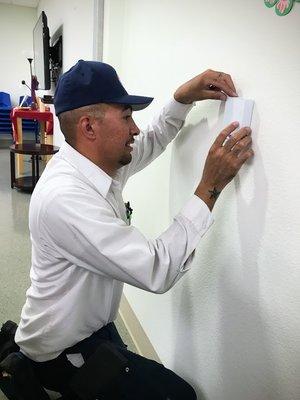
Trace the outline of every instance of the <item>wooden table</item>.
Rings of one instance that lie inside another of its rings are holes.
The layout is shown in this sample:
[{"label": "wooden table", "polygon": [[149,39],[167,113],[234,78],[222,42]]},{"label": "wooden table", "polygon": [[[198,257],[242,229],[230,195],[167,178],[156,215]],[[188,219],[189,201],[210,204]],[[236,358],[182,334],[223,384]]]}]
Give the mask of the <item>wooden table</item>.
[{"label": "wooden table", "polygon": [[[23,190],[31,192],[34,188],[39,178],[39,160],[40,156],[47,155],[53,155],[59,151],[59,147],[51,145],[43,144],[29,143],[31,144],[16,144],[10,146],[10,156],[11,178],[11,188],[15,187]],[[31,155],[31,176],[23,176],[16,178],[15,159],[15,154]]]}]

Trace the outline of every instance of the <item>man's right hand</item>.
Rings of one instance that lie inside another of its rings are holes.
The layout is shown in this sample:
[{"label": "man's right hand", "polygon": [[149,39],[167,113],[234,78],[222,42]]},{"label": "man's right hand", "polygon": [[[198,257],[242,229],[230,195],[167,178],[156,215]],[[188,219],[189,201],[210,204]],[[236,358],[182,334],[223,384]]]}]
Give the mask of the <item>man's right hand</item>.
[{"label": "man's right hand", "polygon": [[209,151],[204,168],[202,178],[195,192],[195,194],[203,200],[208,206],[212,210],[216,200],[223,189],[234,177],[245,162],[247,160],[254,155],[253,149],[252,148],[251,129],[247,127],[232,133],[239,125],[236,121],[225,128],[218,136]]}]

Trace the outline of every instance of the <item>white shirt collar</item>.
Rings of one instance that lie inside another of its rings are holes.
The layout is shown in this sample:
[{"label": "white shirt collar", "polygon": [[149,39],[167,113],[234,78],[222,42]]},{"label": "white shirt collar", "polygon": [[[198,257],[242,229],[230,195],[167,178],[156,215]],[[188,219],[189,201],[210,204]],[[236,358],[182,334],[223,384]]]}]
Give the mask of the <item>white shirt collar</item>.
[{"label": "white shirt collar", "polygon": [[113,181],[114,180],[99,167],[87,158],[80,153],[66,142],[64,142],[60,148],[58,156],[64,159],[69,163],[88,179],[97,189],[103,197],[106,197],[109,190]]}]

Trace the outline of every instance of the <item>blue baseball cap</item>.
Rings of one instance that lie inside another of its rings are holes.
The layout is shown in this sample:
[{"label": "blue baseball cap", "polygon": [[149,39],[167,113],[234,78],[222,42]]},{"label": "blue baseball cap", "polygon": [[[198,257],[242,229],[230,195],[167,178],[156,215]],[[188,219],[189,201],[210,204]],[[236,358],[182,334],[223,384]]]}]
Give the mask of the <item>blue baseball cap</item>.
[{"label": "blue baseball cap", "polygon": [[79,60],[73,67],[62,75],[59,80],[55,91],[54,100],[55,113],[58,115],[63,112],[89,105],[100,103],[108,103],[125,105],[129,105],[133,111],[144,109],[152,102],[153,98],[133,95],[129,95],[121,83],[115,70],[113,67],[105,63],[94,61],[89,61]]}]

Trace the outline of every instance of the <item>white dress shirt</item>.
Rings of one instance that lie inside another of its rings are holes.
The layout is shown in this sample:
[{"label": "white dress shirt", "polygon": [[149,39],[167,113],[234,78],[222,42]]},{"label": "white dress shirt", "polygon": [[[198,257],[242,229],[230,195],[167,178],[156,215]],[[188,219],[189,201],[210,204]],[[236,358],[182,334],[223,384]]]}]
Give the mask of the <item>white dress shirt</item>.
[{"label": "white dress shirt", "polygon": [[191,107],[172,100],[163,109],[161,113],[146,130],[136,137],[131,163],[121,168],[113,179],[97,166],[65,142],[60,151],[51,159],[36,186],[31,199],[29,213],[29,224],[32,246],[31,285],[26,294],[27,298],[21,314],[21,319],[16,335],[16,342],[24,354],[36,361],[45,361],[55,358],[64,350],[90,335],[116,318],[124,282],[147,291],[162,293],[170,289],[189,269],[197,244],[212,223],[212,216],[206,204],[194,194],[166,231],[154,240],[149,240],[134,226],[129,225],[122,196],[122,190],[128,178],[143,168],[163,152],[169,142],[175,137]]}]

